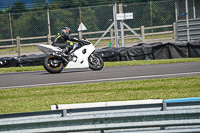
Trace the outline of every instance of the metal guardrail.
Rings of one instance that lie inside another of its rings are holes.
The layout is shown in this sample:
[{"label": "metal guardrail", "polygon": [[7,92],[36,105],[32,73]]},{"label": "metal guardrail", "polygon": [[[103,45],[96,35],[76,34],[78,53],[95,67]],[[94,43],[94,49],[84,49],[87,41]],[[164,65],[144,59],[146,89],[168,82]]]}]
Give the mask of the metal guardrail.
[{"label": "metal guardrail", "polygon": [[187,21],[185,20],[178,20],[176,23],[176,28],[177,40],[182,41],[188,41],[188,36],[189,34],[189,39],[192,40],[196,39],[200,39],[200,18],[196,19],[191,19],[187,20],[189,21],[189,27],[187,27]]},{"label": "metal guardrail", "polygon": [[129,101],[119,102],[104,102],[98,103],[78,104],[56,105],[51,106],[51,108],[56,110],[37,112],[24,113],[10,114],[6,114],[0,115],[0,132],[5,133],[14,133],[18,132],[22,133],[37,132],[81,132],[85,131],[100,132],[130,132],[161,133],[165,132],[169,133],[174,132],[200,132],[200,97],[198,98],[176,99],[163,100],[162,99],[150,100]]}]

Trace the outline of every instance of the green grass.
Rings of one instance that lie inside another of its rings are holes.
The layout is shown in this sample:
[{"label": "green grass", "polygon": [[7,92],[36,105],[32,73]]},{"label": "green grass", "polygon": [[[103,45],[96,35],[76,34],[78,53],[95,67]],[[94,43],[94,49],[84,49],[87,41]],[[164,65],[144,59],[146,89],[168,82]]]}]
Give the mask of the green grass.
[{"label": "green grass", "polygon": [[105,66],[120,66],[135,65],[145,65],[160,64],[164,64],[179,63],[194,62],[200,62],[200,58],[180,58],[178,59],[168,59],[152,60],[140,60],[128,61],[112,62],[105,62]]},{"label": "green grass", "polygon": [[20,72],[35,71],[39,71],[46,70],[42,67],[44,66],[29,66],[25,67],[12,67],[4,68],[0,68],[0,73],[5,73]]},{"label": "green grass", "polygon": [[[200,58],[181,58],[179,59],[170,59],[154,60],[142,60],[128,61],[112,62],[105,62],[105,67],[124,66],[131,65],[142,65],[159,64],[163,64],[176,63],[193,62],[200,62]],[[43,66],[31,66],[27,67],[14,67],[4,68],[0,68],[0,73],[18,72],[33,71],[40,71],[44,70]]]},{"label": "green grass", "polygon": [[[200,77],[184,77],[182,78],[153,79],[145,80],[125,81],[113,82],[97,83],[83,84],[67,85],[57,86],[39,87],[11,89],[0,90],[0,114],[39,111],[49,110],[51,105],[58,104],[86,103],[91,102],[116,101],[136,100],[161,98],[162,99],[180,98],[191,97],[200,97]],[[105,62],[105,67],[123,66],[132,65],[160,64],[172,63],[193,62],[199,62],[200,58],[186,58],[184,59],[176,59],[154,60],[140,60],[132,61],[110,62]],[[20,67],[4,68],[0,68],[0,73],[11,72],[37,71],[45,70],[42,66],[32,66],[30,67]]]},{"label": "green grass", "polygon": [[50,110],[50,106],[56,104],[64,104],[81,103],[113,101],[139,100],[146,99],[154,99],[158,98],[163,99],[179,98],[192,97],[200,97],[200,77],[183,77],[181,78],[152,79],[145,80],[123,81],[115,82],[95,83],[83,84],[67,85],[44,87],[23,88],[13,89],[0,90],[0,104],[1,102],[0,110],[0,114],[7,113],[28,112]]}]

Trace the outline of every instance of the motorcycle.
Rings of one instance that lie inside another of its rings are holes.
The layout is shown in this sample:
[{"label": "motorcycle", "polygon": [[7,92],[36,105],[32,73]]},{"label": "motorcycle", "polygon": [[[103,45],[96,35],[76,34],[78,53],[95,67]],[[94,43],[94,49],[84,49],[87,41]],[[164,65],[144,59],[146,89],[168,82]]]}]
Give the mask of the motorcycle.
[{"label": "motorcycle", "polygon": [[63,49],[59,48],[60,47],[50,45],[38,44],[36,45],[38,49],[47,55],[44,59],[43,64],[43,66],[47,72],[48,71],[50,73],[60,73],[65,67],[65,69],[76,68],[89,68],[92,70],[100,70],[104,67],[104,63],[101,57],[99,57],[94,54],[95,50],[95,48],[93,44],[90,42],[85,40],[80,43],[78,48],[73,51],[70,51],[71,59],[70,61],[66,56],[62,56]]}]

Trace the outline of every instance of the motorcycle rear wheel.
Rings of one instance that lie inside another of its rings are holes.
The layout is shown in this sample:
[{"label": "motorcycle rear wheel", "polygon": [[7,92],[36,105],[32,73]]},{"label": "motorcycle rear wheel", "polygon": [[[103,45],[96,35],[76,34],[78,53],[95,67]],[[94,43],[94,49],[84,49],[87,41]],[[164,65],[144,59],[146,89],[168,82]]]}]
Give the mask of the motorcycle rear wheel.
[{"label": "motorcycle rear wheel", "polygon": [[43,64],[43,66],[47,72],[48,71],[50,73],[59,73],[63,70],[64,66],[63,63],[59,58],[52,55],[48,55],[50,56],[45,57]]},{"label": "motorcycle rear wheel", "polygon": [[89,68],[93,70],[100,70],[104,67],[104,63],[102,59],[102,58],[99,57],[95,55],[91,54],[88,59],[89,64]]}]

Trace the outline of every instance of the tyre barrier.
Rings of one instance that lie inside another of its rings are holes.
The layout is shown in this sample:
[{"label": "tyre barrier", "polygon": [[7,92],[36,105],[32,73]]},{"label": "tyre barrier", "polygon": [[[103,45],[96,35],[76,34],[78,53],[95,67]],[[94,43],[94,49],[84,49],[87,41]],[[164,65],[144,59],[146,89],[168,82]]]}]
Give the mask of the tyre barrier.
[{"label": "tyre barrier", "polygon": [[[135,45],[131,47],[124,47],[116,48],[108,47],[96,50],[95,54],[100,57],[102,57],[103,61],[122,61],[141,60],[145,60],[164,59],[185,58],[189,58],[200,57],[200,40],[194,40],[189,42],[185,41],[173,42],[164,43],[160,42],[152,43],[142,43]],[[40,55],[36,55],[32,54],[34,55],[26,55],[18,57],[8,57],[0,58],[0,67],[11,67],[22,66],[20,67],[27,66],[31,66],[42,65],[43,60],[46,55],[42,54]]]},{"label": "tyre barrier", "polygon": [[106,48],[98,50],[96,52],[97,55],[103,58],[104,61],[122,61],[141,60],[145,60],[164,59],[185,58],[189,58],[200,57],[200,40],[193,40],[195,41],[183,42],[185,41],[176,42],[172,42],[164,43],[160,42],[147,44],[148,43],[142,43],[135,45],[131,47],[113,48]]},{"label": "tyre barrier", "polygon": [[43,61],[43,59],[47,56],[44,54],[37,55],[33,54],[31,55],[25,55],[18,57],[8,57],[0,58],[0,67],[17,67],[32,66],[37,66],[42,65]]}]

